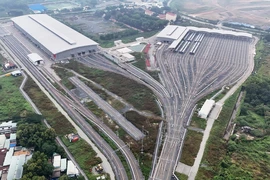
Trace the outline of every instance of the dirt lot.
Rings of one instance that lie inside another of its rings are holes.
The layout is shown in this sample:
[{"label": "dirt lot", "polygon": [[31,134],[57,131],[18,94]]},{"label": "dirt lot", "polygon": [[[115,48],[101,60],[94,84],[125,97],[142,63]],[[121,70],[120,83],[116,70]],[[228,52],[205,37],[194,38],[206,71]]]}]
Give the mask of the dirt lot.
[{"label": "dirt lot", "polygon": [[119,32],[120,31],[124,30],[124,29],[111,22],[105,21],[101,18],[97,18],[90,14],[82,14],[66,15],[67,14],[63,15],[56,18],[68,23],[69,24],[78,28],[82,31],[88,33],[98,35],[105,33]]},{"label": "dirt lot", "polygon": [[270,1],[258,0],[200,0],[184,0],[180,2],[177,0],[172,0],[171,7],[177,7],[178,10],[184,11],[190,15],[207,19],[215,20],[232,21],[248,23],[253,25],[262,26],[260,27],[270,26]]}]

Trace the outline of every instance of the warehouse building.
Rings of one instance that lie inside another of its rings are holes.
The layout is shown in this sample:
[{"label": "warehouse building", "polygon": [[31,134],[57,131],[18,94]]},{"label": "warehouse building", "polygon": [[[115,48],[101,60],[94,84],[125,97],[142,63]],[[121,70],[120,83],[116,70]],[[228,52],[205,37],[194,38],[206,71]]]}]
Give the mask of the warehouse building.
[{"label": "warehouse building", "polygon": [[198,114],[199,116],[200,117],[204,119],[207,119],[209,115],[215,104],[215,101],[213,100],[209,100],[207,99],[200,110]]},{"label": "warehouse building", "polygon": [[191,26],[186,27],[174,25],[167,25],[157,36],[157,41],[163,42],[166,43],[173,43],[168,47],[171,48],[175,48],[186,35],[189,32],[196,32],[205,33],[216,34],[232,36],[250,38],[252,38],[252,35],[248,33],[231,31],[227,30],[212,29],[206,28],[191,27]]},{"label": "warehouse building", "polygon": [[74,30],[53,18],[45,14],[35,14],[31,15],[26,15],[12,18],[14,26],[18,29],[28,38],[39,48],[45,52],[51,59],[56,60],[60,60],[70,58],[83,56],[94,52],[98,50],[98,44],[92,40]]}]

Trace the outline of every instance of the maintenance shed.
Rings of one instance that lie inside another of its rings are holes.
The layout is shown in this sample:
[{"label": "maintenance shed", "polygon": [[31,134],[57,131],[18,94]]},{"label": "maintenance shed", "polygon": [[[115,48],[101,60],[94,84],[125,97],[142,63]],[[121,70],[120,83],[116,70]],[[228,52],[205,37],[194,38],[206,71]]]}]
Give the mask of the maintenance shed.
[{"label": "maintenance shed", "polygon": [[215,101],[213,100],[209,100],[207,99],[200,110],[198,115],[200,115],[198,116],[204,119],[207,119],[208,116],[215,104]]},{"label": "maintenance shed", "polygon": [[71,160],[68,160],[67,167],[67,176],[70,177],[78,176],[79,174],[78,170],[74,164]]},{"label": "maintenance shed", "polygon": [[44,62],[43,58],[38,55],[37,53],[30,53],[32,54],[28,54],[27,56],[30,61],[35,65],[44,64]]},{"label": "maintenance shed", "polygon": [[11,75],[15,77],[17,76],[21,76],[22,74],[23,73],[19,70],[17,70],[12,72],[11,71]]},{"label": "maintenance shed", "polygon": [[32,14],[30,15],[25,15],[17,17],[11,18],[15,27],[19,30],[28,38],[38,47],[46,53],[51,59],[55,60],[59,60],[86,55],[90,53],[94,52],[98,50],[97,43],[76,31],[46,14]]}]

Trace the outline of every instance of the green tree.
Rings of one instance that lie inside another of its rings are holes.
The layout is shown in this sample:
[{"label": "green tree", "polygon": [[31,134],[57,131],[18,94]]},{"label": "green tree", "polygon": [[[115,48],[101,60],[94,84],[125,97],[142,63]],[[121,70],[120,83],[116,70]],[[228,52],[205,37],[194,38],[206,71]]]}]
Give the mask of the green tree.
[{"label": "green tree", "polygon": [[45,154],[38,151],[34,153],[32,157],[23,167],[24,168],[23,173],[23,178],[21,179],[32,179],[43,180],[45,176],[46,179],[47,178],[51,175],[53,171],[53,168],[52,164],[48,163],[48,159],[46,155]]}]

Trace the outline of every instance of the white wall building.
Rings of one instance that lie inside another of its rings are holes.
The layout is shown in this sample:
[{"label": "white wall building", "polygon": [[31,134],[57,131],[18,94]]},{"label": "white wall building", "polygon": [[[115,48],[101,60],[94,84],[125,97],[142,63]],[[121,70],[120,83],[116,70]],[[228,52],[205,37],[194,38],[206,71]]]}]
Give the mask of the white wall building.
[{"label": "white wall building", "polygon": [[200,117],[204,119],[207,119],[208,116],[215,104],[215,101],[213,100],[209,100],[207,99],[200,110],[198,114],[199,116]]},{"label": "white wall building", "polygon": [[36,53],[32,53],[27,55],[29,60],[35,65],[44,64],[44,61],[42,57],[41,57]]},{"label": "white wall building", "polygon": [[69,27],[46,14],[30,14],[32,15],[27,15],[11,18],[15,27],[18,29],[38,47],[44,51],[50,58],[54,60],[58,60],[82,56],[94,52],[98,50],[97,43],[76,31]]}]

